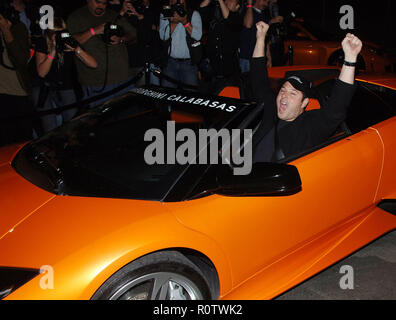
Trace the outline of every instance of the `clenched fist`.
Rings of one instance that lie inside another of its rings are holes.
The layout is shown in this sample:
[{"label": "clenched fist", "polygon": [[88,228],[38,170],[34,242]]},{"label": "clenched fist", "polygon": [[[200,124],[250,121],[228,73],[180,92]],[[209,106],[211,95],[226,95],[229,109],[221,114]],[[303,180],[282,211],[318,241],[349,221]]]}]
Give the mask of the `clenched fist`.
[{"label": "clenched fist", "polygon": [[262,21],[261,21],[256,24],[257,31],[256,36],[257,40],[265,40],[266,35],[269,28],[269,25]]},{"label": "clenched fist", "polygon": [[342,42],[342,47],[344,52],[345,60],[349,62],[356,62],[358,56],[361,51],[362,47],[362,42],[359,38],[352,34],[348,33]]}]

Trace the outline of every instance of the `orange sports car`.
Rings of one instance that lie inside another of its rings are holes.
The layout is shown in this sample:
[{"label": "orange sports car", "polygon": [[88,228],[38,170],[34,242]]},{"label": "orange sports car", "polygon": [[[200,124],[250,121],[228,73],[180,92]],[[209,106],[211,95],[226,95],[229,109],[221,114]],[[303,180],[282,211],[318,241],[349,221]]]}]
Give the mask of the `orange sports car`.
[{"label": "orange sports car", "polygon": [[[302,20],[293,20],[290,24],[287,30],[287,37],[284,44],[286,58],[286,63],[289,65],[324,65],[341,66],[344,59],[343,52],[339,41],[329,41],[323,40],[327,35],[314,35],[311,28],[307,27]],[[358,57],[358,69],[369,72],[396,72],[396,58],[383,50],[379,45],[372,42],[364,41],[364,45],[360,55]]]},{"label": "orange sports car", "polygon": [[[218,97],[160,88],[140,88],[88,112],[37,140],[24,145],[4,147],[0,153],[0,298],[7,299],[122,299],[128,300],[167,299],[175,300],[214,299],[269,299],[277,296],[388,232],[396,228],[396,119],[395,115],[396,75],[360,76],[356,93],[345,122],[327,142],[278,163],[255,163],[249,175],[233,175],[233,163],[225,164],[148,164],[143,156],[148,143],[144,133],[153,128],[164,130],[172,119],[176,129],[187,128],[195,132],[202,129],[256,129],[261,118],[260,109],[252,102],[238,99],[238,88],[226,88]],[[289,71],[302,72],[315,81],[318,92],[326,98],[337,71],[333,68],[280,67],[269,71],[274,84]],[[309,108],[320,107],[313,99]]]}]

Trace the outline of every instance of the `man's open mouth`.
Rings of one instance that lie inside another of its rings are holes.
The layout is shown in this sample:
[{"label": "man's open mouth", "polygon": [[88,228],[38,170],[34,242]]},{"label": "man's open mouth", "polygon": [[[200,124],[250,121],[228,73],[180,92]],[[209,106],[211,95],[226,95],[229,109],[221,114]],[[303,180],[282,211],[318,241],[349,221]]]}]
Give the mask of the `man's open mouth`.
[{"label": "man's open mouth", "polygon": [[279,113],[284,113],[287,109],[287,103],[285,103],[281,102],[279,108],[278,107]]}]

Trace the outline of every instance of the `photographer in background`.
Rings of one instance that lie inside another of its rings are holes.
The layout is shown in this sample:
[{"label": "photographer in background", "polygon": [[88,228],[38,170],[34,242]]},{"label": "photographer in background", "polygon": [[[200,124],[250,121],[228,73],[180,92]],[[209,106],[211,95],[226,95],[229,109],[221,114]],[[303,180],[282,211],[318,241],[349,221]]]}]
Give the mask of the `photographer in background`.
[{"label": "photographer in background", "polygon": [[228,80],[236,82],[240,73],[239,66],[239,59],[238,52],[240,32],[242,28],[242,19],[239,13],[240,5],[238,0],[204,0],[200,6],[200,12],[205,26],[208,33],[207,38],[206,52],[215,77],[213,79],[216,87],[223,84]]},{"label": "photographer in background", "polygon": [[[150,0],[125,0],[120,14],[126,17],[129,23],[136,28],[137,34],[137,41],[128,45],[129,63],[132,70],[132,74],[135,75],[148,63],[153,67],[157,62],[159,51],[159,34],[158,30],[159,16],[150,4]],[[151,83],[159,86],[159,79],[153,75],[150,75]],[[144,79],[142,78],[139,84],[144,84]]]},{"label": "photographer in background", "polygon": [[[107,0],[87,0],[87,5],[77,10],[70,15],[67,21],[67,25],[74,38],[80,43],[82,47],[96,59],[98,66],[96,69],[89,68],[79,59],[75,59],[79,78],[83,91],[84,99],[102,94],[116,88],[126,82],[130,79],[128,59],[128,54],[126,44],[136,39],[136,31],[127,21],[116,12],[107,8]],[[90,105],[92,107],[100,104],[113,96],[121,94],[130,88],[127,88],[113,95],[95,102]]]},{"label": "photographer in background", "polygon": [[29,40],[28,31],[24,24],[19,21],[19,15],[8,1],[0,0],[0,102],[0,146],[4,145],[27,140],[32,139],[32,121],[28,119],[19,119],[8,121],[8,119],[26,116],[33,114],[33,107],[29,98],[30,88],[30,82],[28,69],[29,49]]},{"label": "photographer in background", "polygon": [[[255,46],[256,42],[256,24],[261,21],[262,21],[270,25],[283,22],[283,17],[281,16],[272,17],[270,14],[276,12],[274,6],[270,12],[269,8],[270,0],[247,0],[246,5],[242,12],[244,23],[243,21],[244,26],[242,31],[240,40],[240,66],[242,72],[250,72],[250,60],[252,56]],[[269,51],[270,45],[269,47],[267,42],[266,47],[268,60],[267,64],[269,68],[272,64],[271,59],[271,55]]]},{"label": "photographer in background", "polygon": [[[97,62],[92,56],[82,49],[75,39],[67,32],[65,23],[62,18],[54,18],[54,29],[46,29],[45,36],[38,39],[36,45],[36,63],[37,71],[40,81],[40,86],[33,89],[33,97],[37,111],[46,111],[68,105],[76,102],[76,96],[73,84],[73,76],[74,66],[73,55],[88,68],[97,68]],[[42,131],[47,132],[59,126],[64,122],[71,120],[77,114],[77,108],[66,110],[59,115],[51,114],[41,117]]]},{"label": "photographer in background", "polygon": [[[182,83],[194,86],[198,86],[198,69],[197,65],[193,64],[191,58],[190,50],[187,43],[188,36],[197,41],[201,40],[202,34],[202,24],[201,17],[198,11],[191,11],[184,0],[170,0],[171,7],[170,16],[166,16],[162,12],[160,16],[160,38],[164,41],[170,40],[167,63],[163,70],[164,74]],[[175,88],[178,85],[165,79],[162,79],[161,86]]]}]

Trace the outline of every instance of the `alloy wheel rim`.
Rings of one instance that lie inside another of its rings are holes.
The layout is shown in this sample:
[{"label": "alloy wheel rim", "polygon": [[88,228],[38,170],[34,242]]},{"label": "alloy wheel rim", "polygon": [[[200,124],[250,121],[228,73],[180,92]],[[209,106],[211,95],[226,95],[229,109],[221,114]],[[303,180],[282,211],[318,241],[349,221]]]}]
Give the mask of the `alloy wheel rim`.
[{"label": "alloy wheel rim", "polygon": [[118,289],[110,298],[110,300],[202,300],[203,298],[201,291],[198,288],[192,281],[182,275],[169,272],[157,272],[141,276],[128,282]]}]

